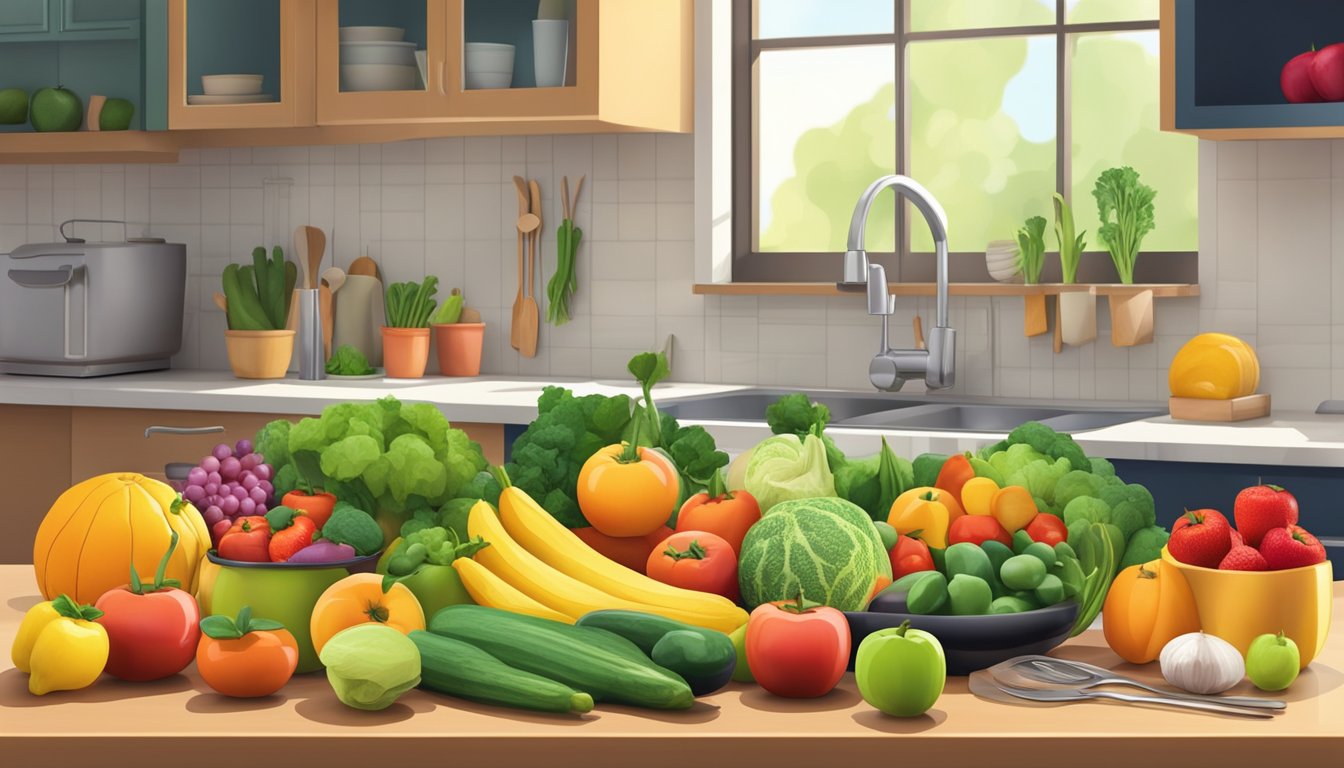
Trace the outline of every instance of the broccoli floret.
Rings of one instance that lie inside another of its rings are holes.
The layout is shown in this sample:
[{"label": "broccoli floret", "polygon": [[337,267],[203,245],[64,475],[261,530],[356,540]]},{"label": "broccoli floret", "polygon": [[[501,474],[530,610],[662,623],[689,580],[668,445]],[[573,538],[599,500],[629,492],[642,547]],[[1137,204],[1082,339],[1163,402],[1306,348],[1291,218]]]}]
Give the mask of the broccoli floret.
[{"label": "broccoli floret", "polygon": [[1071,538],[1075,524],[1082,523],[1088,524],[1095,523],[1109,523],[1111,511],[1108,505],[1100,499],[1084,496],[1080,496],[1072,500],[1063,510],[1063,519],[1070,532]]},{"label": "broccoli floret", "polygon": [[1007,450],[1009,444],[1007,440],[1001,440],[998,442],[984,446],[977,452],[977,456],[981,459],[987,461],[994,455]]},{"label": "broccoli floret", "polygon": [[287,528],[292,524],[294,517],[300,513],[296,510],[282,505],[271,508],[265,515],[269,528],[273,533]]},{"label": "broccoli floret", "polygon": [[462,540],[468,539],[467,522],[470,511],[480,500],[467,498],[450,499],[440,510],[440,525],[456,534]]},{"label": "broccoli floret", "polygon": [[1102,489],[1099,498],[1107,504],[1111,512],[1110,522],[1119,527],[1126,540],[1139,530],[1154,525],[1156,521],[1154,501],[1152,495],[1144,486],[1137,484],[1130,484],[1121,486],[1110,485]]},{"label": "broccoli floret", "polygon": [[1074,499],[1080,497],[1091,497],[1100,498],[1100,492],[1105,483],[1104,479],[1094,474],[1077,470],[1072,470],[1058,480],[1054,492],[1054,502],[1061,509],[1065,507]]},{"label": "broccoli floret", "polygon": [[1155,525],[1140,529],[1128,539],[1125,552],[1121,562],[1121,569],[1134,565],[1146,563],[1160,558],[1162,549],[1168,541],[1169,533],[1164,529]]},{"label": "broccoli floret", "polygon": [[1008,444],[1028,444],[1037,452],[1053,459],[1063,458],[1068,459],[1072,469],[1091,471],[1090,463],[1082,450],[1069,435],[1058,433],[1039,422],[1031,421],[1018,426],[1008,435]]},{"label": "broccoli floret", "polygon": [[331,516],[322,530],[321,537],[334,543],[345,543],[353,547],[358,555],[362,556],[374,554],[382,548],[384,535],[382,529],[368,513],[344,501],[338,501]]},{"label": "broccoli floret", "polygon": [[418,543],[424,546],[426,550],[425,562],[436,565],[450,565],[456,542],[450,540],[447,530],[442,527],[427,527],[405,536],[405,542],[407,546]]},{"label": "broccoli floret", "polygon": [[1104,478],[1111,477],[1115,477],[1116,473],[1114,466],[1109,460],[1099,457],[1089,457],[1088,460],[1090,464],[1092,474],[1100,476]]},{"label": "broccoli floret", "polygon": [[415,533],[438,525],[438,516],[429,507],[420,507],[415,509],[411,516],[401,525],[400,532],[401,537],[408,537]]},{"label": "broccoli floret", "polygon": [[1005,451],[992,455],[987,461],[1007,478],[1019,471],[1032,462],[1048,460],[1048,457],[1026,444],[1016,444],[1008,447]]},{"label": "broccoli floret", "polygon": [[501,489],[499,481],[487,470],[480,472],[458,492],[458,497],[463,499],[480,500],[485,500],[497,506]]},{"label": "broccoli floret", "polygon": [[1039,459],[1028,464],[1016,472],[1009,475],[1007,479],[1009,485],[1019,485],[1028,489],[1032,495],[1044,500],[1046,507],[1053,508],[1056,488],[1059,480],[1069,472],[1071,466],[1067,460],[1061,459],[1052,461],[1048,459]]}]

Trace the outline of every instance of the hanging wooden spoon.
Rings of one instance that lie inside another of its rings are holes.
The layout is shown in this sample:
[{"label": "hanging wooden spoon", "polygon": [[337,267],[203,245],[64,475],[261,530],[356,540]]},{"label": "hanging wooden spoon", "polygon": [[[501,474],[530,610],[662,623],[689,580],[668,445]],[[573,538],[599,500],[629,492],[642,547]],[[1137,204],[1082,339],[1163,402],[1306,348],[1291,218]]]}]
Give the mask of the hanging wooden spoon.
[{"label": "hanging wooden spoon", "polygon": [[530,358],[536,355],[539,327],[539,309],[536,299],[536,288],[538,264],[538,252],[543,222],[541,215],[542,201],[539,186],[535,179],[529,182],[531,216],[538,222],[529,235],[530,245],[528,262],[527,293],[524,299],[521,320],[520,344],[519,348],[522,355]]},{"label": "hanging wooden spoon", "polygon": [[[511,310],[510,343],[515,350],[520,348],[521,317],[524,295],[524,245],[526,241],[526,236],[520,225],[517,242],[517,278],[518,290]],[[512,178],[518,194],[520,223],[523,216],[528,215],[530,211],[530,203],[529,194],[526,183],[519,175]]]}]

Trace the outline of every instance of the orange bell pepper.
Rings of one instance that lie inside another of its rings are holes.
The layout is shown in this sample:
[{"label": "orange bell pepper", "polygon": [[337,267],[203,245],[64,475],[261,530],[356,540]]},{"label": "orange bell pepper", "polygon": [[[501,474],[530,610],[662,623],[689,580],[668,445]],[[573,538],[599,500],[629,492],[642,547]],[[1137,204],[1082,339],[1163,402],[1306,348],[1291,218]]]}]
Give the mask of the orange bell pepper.
[{"label": "orange bell pepper", "polygon": [[1161,559],[1143,564],[1131,566],[1117,576],[1111,586],[1103,607],[1103,632],[1108,645],[1125,660],[1137,665],[1157,660],[1165,644],[1179,635],[1200,630],[1199,614],[1189,586],[1181,572]]},{"label": "orange bell pepper", "polygon": [[934,486],[948,492],[955,498],[960,499],[962,495],[963,486],[976,475],[966,454],[956,454],[949,457],[944,463],[935,481]]},{"label": "orange bell pepper", "polygon": [[1028,526],[1038,513],[1035,501],[1028,490],[1024,487],[1011,485],[999,490],[994,496],[991,503],[992,516],[1011,534]]}]

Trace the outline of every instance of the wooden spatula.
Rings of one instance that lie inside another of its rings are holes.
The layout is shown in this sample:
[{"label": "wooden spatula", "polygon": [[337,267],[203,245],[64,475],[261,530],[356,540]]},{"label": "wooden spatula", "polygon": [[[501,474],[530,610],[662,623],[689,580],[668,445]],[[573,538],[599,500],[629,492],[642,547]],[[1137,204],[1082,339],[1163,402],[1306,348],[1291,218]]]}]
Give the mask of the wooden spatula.
[{"label": "wooden spatula", "polygon": [[538,251],[543,221],[541,217],[542,201],[539,186],[536,180],[531,180],[529,184],[531,215],[537,223],[529,235],[530,244],[528,261],[527,294],[524,298],[521,316],[521,329],[519,339],[519,350],[523,356],[530,358],[536,356],[539,328],[539,308],[535,297],[536,293]]},{"label": "wooden spatula", "polygon": [[[511,309],[510,342],[511,346],[516,349],[520,348],[521,317],[524,293],[524,251],[526,236],[520,224],[517,245],[518,287],[515,299]],[[518,194],[519,204],[519,221],[530,212],[529,192],[525,181],[519,176],[514,175],[513,180]]]}]

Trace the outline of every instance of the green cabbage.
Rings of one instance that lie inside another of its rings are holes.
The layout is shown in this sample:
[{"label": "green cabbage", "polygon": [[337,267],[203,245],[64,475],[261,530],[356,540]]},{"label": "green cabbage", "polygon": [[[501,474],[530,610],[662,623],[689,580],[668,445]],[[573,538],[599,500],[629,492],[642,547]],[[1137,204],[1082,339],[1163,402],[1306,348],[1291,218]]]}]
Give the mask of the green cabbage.
[{"label": "green cabbage", "polygon": [[800,439],[796,434],[785,434],[769,438],[757,445],[752,453],[745,474],[745,488],[757,501],[763,513],[782,501],[798,499],[836,496],[834,478],[828,464],[826,448],[822,440],[811,433]]},{"label": "green cabbage", "polygon": [[388,626],[376,623],[363,623],[343,630],[330,638],[318,656],[327,669],[328,679],[341,702],[350,707],[367,710],[387,709],[400,695],[419,684],[421,668],[419,649],[406,635]]}]

